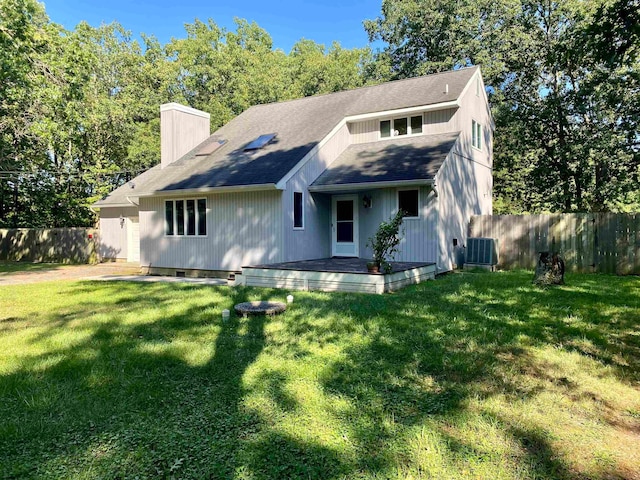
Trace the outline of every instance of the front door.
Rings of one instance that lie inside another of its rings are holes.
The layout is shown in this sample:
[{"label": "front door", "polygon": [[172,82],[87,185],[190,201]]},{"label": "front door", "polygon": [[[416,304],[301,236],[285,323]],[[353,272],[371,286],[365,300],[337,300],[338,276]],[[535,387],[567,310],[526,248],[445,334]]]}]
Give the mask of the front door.
[{"label": "front door", "polygon": [[359,253],[358,242],[358,206],[357,201],[358,197],[354,195],[344,196],[332,196],[332,256],[347,257],[358,257]]}]

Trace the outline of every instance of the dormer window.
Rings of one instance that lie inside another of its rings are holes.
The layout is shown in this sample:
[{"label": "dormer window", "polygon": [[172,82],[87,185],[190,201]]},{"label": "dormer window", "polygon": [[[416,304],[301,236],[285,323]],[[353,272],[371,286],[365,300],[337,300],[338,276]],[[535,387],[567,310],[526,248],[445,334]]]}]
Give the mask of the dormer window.
[{"label": "dormer window", "polygon": [[417,116],[403,117],[399,117],[391,119],[380,120],[380,138],[389,138],[397,136],[401,136],[421,134],[422,132],[422,124],[423,120],[422,115],[415,115]]}]

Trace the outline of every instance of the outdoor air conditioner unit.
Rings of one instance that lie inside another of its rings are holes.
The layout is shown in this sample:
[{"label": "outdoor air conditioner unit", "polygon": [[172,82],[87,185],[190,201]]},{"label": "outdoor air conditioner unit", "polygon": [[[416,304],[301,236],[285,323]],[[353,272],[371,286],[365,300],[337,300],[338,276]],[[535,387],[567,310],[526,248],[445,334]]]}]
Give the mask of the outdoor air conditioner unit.
[{"label": "outdoor air conditioner unit", "polygon": [[493,270],[498,262],[498,244],[497,239],[491,238],[468,238],[467,243],[465,263],[465,268],[473,268],[478,267]]}]

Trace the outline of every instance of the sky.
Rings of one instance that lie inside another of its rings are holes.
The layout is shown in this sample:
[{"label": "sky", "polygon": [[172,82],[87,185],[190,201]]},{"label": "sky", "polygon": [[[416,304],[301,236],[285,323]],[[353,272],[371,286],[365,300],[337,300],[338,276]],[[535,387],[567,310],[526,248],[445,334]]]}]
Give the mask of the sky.
[{"label": "sky", "polygon": [[[163,45],[173,38],[185,38],[184,23],[192,23],[195,18],[205,21],[210,17],[218,25],[235,31],[233,19],[237,17],[254,21],[271,35],[275,48],[279,48],[288,53],[295,42],[302,38],[310,39],[327,46],[336,40],[345,48],[363,47],[369,44],[363,25],[363,20],[377,18],[381,9],[381,0],[278,0],[274,1],[258,0],[208,0],[112,0],[108,1],[92,0],[43,0],[49,19],[71,30],[83,19],[92,26],[118,21],[138,39],[141,33],[155,35]],[[371,47],[379,49],[379,41]]]}]

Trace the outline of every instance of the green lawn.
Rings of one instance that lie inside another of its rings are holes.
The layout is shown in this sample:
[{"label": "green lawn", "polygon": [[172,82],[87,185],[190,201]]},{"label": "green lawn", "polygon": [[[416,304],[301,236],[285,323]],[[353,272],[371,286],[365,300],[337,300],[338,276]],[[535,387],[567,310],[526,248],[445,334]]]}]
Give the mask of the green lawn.
[{"label": "green lawn", "polygon": [[457,273],[385,296],[294,292],[295,302],[286,314],[272,319],[255,318],[221,321],[220,310],[249,299],[282,299],[290,292],[172,284],[65,282],[0,287],[0,476],[12,478],[321,478],[484,478],[638,479],[640,466],[640,279],[598,275],[568,275],[567,286],[543,289],[532,286],[530,272]]}]

